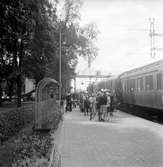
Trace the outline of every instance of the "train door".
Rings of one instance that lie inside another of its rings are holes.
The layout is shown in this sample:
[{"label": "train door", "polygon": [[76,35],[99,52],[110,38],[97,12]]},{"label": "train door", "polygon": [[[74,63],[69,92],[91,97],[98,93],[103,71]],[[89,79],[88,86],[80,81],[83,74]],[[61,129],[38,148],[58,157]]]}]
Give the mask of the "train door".
[{"label": "train door", "polygon": [[149,107],[153,107],[154,106],[155,96],[154,83],[153,74],[151,75],[152,74],[145,76],[145,91],[144,98],[143,102],[144,106]]},{"label": "train door", "polygon": [[131,101],[130,99],[131,103],[131,104],[135,104],[135,94],[136,84],[136,80],[135,79],[131,79],[130,82],[130,93]]},{"label": "train door", "polygon": [[163,71],[159,72],[156,76],[157,76],[156,80],[157,82],[156,86],[157,85],[156,97],[155,101],[156,100],[155,106],[156,105],[155,107],[159,109],[163,109]]}]

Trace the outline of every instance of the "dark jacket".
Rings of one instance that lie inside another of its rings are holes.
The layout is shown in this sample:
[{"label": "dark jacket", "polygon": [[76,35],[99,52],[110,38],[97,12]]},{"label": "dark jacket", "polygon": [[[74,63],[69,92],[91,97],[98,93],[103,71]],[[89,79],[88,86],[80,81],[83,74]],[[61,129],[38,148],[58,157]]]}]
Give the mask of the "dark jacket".
[{"label": "dark jacket", "polygon": [[107,103],[107,96],[101,96],[100,101],[100,105],[106,105]]},{"label": "dark jacket", "polygon": [[102,97],[98,96],[96,98],[96,102],[97,106],[96,104],[97,109],[100,109],[100,98]]},{"label": "dark jacket", "polygon": [[84,106],[85,108],[89,108],[90,104],[89,99],[87,97],[84,101]]},{"label": "dark jacket", "polygon": [[114,109],[114,96],[112,94],[110,97],[111,102],[110,100],[110,110],[113,111]]}]

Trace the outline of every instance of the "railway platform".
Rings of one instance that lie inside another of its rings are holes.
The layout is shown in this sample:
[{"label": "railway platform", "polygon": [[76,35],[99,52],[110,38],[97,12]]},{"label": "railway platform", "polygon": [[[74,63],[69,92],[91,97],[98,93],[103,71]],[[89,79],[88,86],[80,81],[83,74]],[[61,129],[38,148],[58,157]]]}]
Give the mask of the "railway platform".
[{"label": "railway platform", "polygon": [[60,141],[60,147],[59,147],[61,155],[61,167],[163,167],[163,126],[153,122],[134,116],[124,113],[120,111],[115,112],[113,119],[109,122],[98,122],[97,117],[93,120],[90,121],[89,118],[79,111],[79,109],[76,109],[71,112],[65,113],[61,132]]}]

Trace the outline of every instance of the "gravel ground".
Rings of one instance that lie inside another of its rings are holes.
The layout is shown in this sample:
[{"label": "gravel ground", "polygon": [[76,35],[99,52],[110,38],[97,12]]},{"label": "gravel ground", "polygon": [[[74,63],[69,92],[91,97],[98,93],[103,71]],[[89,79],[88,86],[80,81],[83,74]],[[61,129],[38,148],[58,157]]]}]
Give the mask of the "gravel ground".
[{"label": "gravel ground", "polygon": [[119,111],[114,114],[114,118],[109,122],[98,122],[96,117],[94,121],[91,121],[76,109],[76,110],[70,113],[66,113],[64,116],[64,120],[60,140],[60,146],[62,162],[62,167],[163,167],[163,126],[125,113]]}]

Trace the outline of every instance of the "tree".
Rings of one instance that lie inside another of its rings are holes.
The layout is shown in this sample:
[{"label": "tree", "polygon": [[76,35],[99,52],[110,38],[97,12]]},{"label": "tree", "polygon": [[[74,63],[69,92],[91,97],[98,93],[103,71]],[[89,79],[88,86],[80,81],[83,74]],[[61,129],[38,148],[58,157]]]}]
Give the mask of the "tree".
[{"label": "tree", "polygon": [[[40,68],[41,78],[43,77],[45,68],[40,67],[40,65],[45,64],[46,58],[40,54],[42,45],[46,37],[47,30],[49,25],[49,17],[52,11],[52,8],[48,0],[20,0],[14,1],[16,0],[7,1],[3,0],[0,2],[1,16],[0,22],[2,26],[0,29],[0,37],[1,55],[2,59],[1,60],[1,64],[3,63],[2,60],[12,65],[12,71],[10,74],[9,78],[15,81],[17,86],[18,106],[22,106],[21,105],[22,80],[24,75],[32,76],[36,76],[36,70],[29,70],[33,65],[37,67],[37,73],[39,68]],[[45,33],[44,38],[39,39],[40,34],[43,36]],[[33,48],[33,46],[36,42],[36,44]],[[27,66],[26,63],[30,63]],[[33,63],[32,61],[36,61]],[[47,42],[48,38],[46,41]]]},{"label": "tree", "polygon": [[[67,80],[71,80],[75,74],[75,69],[78,62],[78,56],[82,56],[86,58],[88,57],[92,60],[93,59],[97,56],[97,49],[94,45],[94,43],[97,37],[98,33],[97,26],[93,23],[90,24],[85,27],[81,27],[80,24],[80,8],[82,4],[81,1],[67,0],[66,0],[64,4],[64,8],[63,15],[57,17],[59,17],[59,29],[61,30],[62,34],[62,74],[63,78],[62,79],[62,83],[65,84]],[[58,55],[60,54],[55,54]]]},{"label": "tree", "polygon": [[[24,77],[34,78],[37,84],[43,77],[48,76],[58,80],[59,66],[59,32],[62,31],[62,78],[63,88],[67,87],[66,86],[75,74],[75,68],[78,62],[78,57],[81,56],[87,57],[88,55],[92,58],[96,56],[97,50],[93,42],[98,34],[94,25],[91,24],[85,27],[80,27],[80,13],[81,1],[67,0],[64,3],[64,13],[62,17],[57,15],[59,2],[57,0],[52,2],[48,0],[1,0],[0,5],[0,21],[1,25],[0,30],[0,69],[5,69],[0,78],[0,82],[5,77],[8,82],[10,95],[11,96],[12,89],[16,84],[17,90],[18,102],[18,106],[21,106],[21,97],[23,81]],[[1,95],[1,88],[0,93]]]}]

